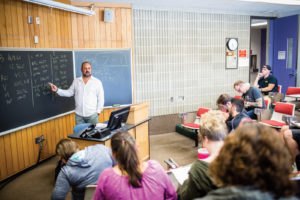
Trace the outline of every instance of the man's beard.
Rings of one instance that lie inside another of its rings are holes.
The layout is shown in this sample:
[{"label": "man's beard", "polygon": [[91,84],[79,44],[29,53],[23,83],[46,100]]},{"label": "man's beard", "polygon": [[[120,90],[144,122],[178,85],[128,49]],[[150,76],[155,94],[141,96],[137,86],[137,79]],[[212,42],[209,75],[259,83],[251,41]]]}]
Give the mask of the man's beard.
[{"label": "man's beard", "polygon": [[85,77],[90,77],[91,75],[91,73],[86,74],[86,73],[82,75]]}]

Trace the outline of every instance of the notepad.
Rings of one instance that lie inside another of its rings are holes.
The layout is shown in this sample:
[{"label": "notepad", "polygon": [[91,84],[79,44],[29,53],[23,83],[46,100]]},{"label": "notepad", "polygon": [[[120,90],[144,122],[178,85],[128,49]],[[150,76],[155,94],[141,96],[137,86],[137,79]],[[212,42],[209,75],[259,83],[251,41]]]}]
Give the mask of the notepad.
[{"label": "notepad", "polygon": [[174,169],[169,170],[173,173],[173,174],[180,185],[182,185],[185,180],[188,179],[189,174],[188,173],[192,165],[193,164],[190,164],[188,165]]}]

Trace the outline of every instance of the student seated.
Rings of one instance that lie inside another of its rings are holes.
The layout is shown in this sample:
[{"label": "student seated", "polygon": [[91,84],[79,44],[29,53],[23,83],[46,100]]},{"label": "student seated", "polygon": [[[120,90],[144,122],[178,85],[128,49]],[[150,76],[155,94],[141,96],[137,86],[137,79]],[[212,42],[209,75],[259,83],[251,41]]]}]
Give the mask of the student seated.
[{"label": "student seated", "polygon": [[221,188],[210,192],[209,194],[201,199],[216,199],[220,200],[225,199],[249,199],[253,200],[286,199],[296,199],[292,197],[295,193],[296,186],[295,182],[291,181],[289,177],[291,156],[276,130],[258,123],[250,123],[237,128],[233,134],[231,134],[226,138],[217,158],[210,164],[209,171],[213,179]]},{"label": "student seated", "polygon": [[218,98],[216,102],[217,105],[220,110],[224,112],[228,112],[229,111],[228,107],[232,98],[230,95],[226,94],[221,94]]},{"label": "student seated", "polygon": [[106,199],[113,200],[115,199],[146,200],[178,199],[175,189],[175,187],[162,167],[157,161],[151,160],[144,162],[138,157],[137,146],[135,141],[129,133],[125,132],[118,132],[111,139],[111,146],[114,157],[118,163],[114,168],[105,169],[100,176],[97,185],[94,196],[94,200]]},{"label": "student seated", "polygon": [[228,128],[228,132],[234,131],[239,125],[242,120],[246,118],[248,118],[250,119],[247,113],[244,109],[244,102],[242,99],[238,99],[232,98],[229,104],[228,105],[229,112],[229,116],[226,121],[226,124]]},{"label": "student seated", "polygon": [[62,139],[56,146],[56,154],[60,157],[61,161],[65,164],[60,171],[58,175],[54,190],[52,194],[52,200],[60,199],[64,199],[72,186],[72,199],[77,200],[84,199],[85,189],[86,185],[96,184],[99,176],[104,169],[116,165],[111,153],[110,149],[100,144],[86,147],[84,150],[80,150],[77,144],[73,141],[69,139]]},{"label": "student seated", "polygon": [[207,149],[210,155],[208,158],[201,160],[197,160],[192,166],[189,172],[189,178],[178,188],[177,192],[180,199],[191,199],[204,196],[210,191],[217,188],[217,187],[208,174],[208,167],[210,162],[215,159],[219,152],[223,144],[223,140],[227,135],[227,129],[223,115],[221,111],[212,110],[202,115],[200,122],[200,127],[199,131],[200,135],[203,139],[203,143]]}]

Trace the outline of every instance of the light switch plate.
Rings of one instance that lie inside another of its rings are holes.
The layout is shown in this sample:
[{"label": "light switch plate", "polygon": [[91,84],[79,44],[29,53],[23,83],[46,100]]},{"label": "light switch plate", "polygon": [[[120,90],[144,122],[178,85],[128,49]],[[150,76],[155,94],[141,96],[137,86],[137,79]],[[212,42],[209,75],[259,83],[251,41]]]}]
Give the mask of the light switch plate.
[{"label": "light switch plate", "polygon": [[39,40],[38,42],[38,36],[34,36],[34,43],[37,44],[38,44]]},{"label": "light switch plate", "polygon": [[28,23],[31,24],[32,24],[32,16],[28,16]]}]

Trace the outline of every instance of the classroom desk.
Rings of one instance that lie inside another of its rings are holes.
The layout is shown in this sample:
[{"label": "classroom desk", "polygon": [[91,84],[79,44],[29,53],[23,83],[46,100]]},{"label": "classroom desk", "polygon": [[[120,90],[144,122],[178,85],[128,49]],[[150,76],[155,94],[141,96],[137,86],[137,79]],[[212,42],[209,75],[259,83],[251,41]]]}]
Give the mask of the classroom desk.
[{"label": "classroom desk", "polygon": [[68,135],[68,137],[75,141],[79,146],[80,150],[81,149],[85,147],[97,144],[102,144],[108,147],[110,147],[111,140],[110,140],[113,135],[120,131],[128,131],[136,141],[139,146],[139,153],[142,159],[147,161],[150,157],[150,153],[149,132],[149,122],[152,118],[148,118],[136,124],[126,124],[124,127],[111,131],[111,134],[100,139],[94,138],[80,138],[81,131],[70,135]]},{"label": "classroom desk", "polygon": [[295,98],[295,101],[300,101],[297,99],[300,99],[300,94],[293,94],[291,95],[286,95],[286,97]]}]

